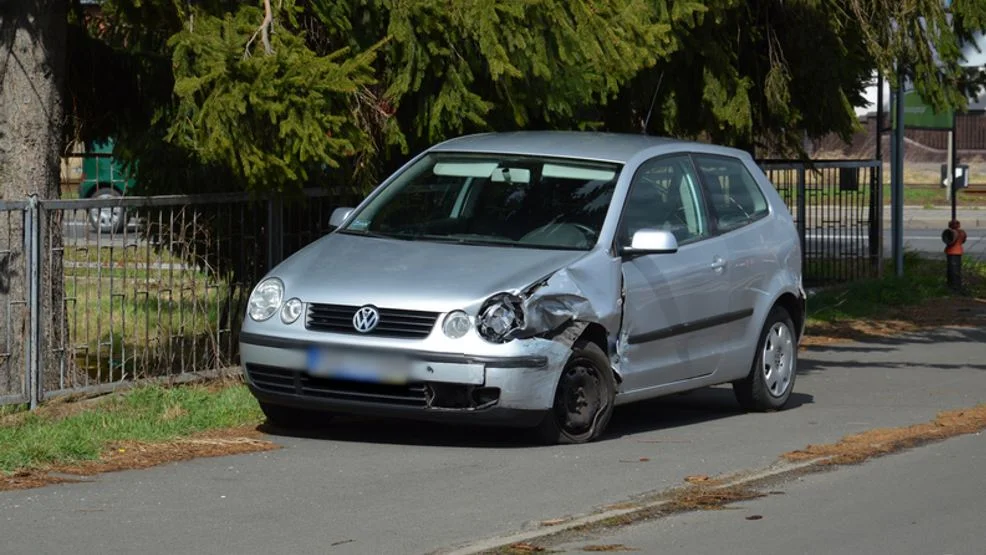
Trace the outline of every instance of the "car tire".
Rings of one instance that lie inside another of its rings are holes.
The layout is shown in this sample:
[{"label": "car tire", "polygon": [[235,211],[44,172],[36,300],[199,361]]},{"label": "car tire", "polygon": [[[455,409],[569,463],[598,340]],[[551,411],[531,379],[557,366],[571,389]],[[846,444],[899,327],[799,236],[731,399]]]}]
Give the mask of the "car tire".
[{"label": "car tire", "polygon": [[287,430],[294,429],[311,429],[316,428],[329,422],[333,416],[331,413],[327,413],[261,402],[260,406],[267,419],[267,422],[275,427]]},{"label": "car tire", "polygon": [[[121,232],[126,224],[126,208],[121,206],[113,208],[93,208],[88,211],[88,217],[90,225],[95,232],[102,233],[117,233]],[[119,198],[123,196],[117,189],[111,186],[104,186],[97,189],[89,198],[96,199],[102,199]]]},{"label": "car tire", "polygon": [[579,341],[574,346],[556,387],[553,406],[547,413],[535,430],[539,440],[546,444],[576,444],[590,442],[600,437],[608,425],[614,408],[616,388],[614,376],[609,359],[599,346],[591,342]]},{"label": "car tire", "polygon": [[787,310],[780,306],[775,306],[770,311],[760,335],[754,360],[749,375],[745,378],[733,383],[733,389],[737,400],[745,410],[759,412],[779,410],[786,405],[793,390],[797,374],[798,344],[794,323]]}]

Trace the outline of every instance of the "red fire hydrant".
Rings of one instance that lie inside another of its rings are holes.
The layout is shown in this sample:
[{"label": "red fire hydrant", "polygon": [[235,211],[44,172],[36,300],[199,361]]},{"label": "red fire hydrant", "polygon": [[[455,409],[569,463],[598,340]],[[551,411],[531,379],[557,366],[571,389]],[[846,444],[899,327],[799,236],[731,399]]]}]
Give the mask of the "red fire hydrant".
[{"label": "red fire hydrant", "polygon": [[961,289],[962,285],[961,280],[961,260],[963,252],[963,245],[967,238],[967,233],[961,229],[960,222],[954,219],[948,223],[948,229],[944,230],[942,234],[942,239],[946,246],[945,253],[947,256],[947,282],[950,288],[957,291]]}]

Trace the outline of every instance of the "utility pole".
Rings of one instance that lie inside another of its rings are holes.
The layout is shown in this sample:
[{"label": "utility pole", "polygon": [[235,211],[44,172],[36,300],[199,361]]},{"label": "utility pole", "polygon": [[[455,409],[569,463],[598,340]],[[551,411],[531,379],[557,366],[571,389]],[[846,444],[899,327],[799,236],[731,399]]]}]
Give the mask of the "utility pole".
[{"label": "utility pole", "polygon": [[891,205],[892,249],[895,265],[895,275],[901,278],[904,274],[903,239],[903,200],[904,122],[904,82],[903,65],[898,59],[897,64],[897,80],[895,85],[896,91],[892,91],[892,95],[894,108],[893,137],[891,144]]}]

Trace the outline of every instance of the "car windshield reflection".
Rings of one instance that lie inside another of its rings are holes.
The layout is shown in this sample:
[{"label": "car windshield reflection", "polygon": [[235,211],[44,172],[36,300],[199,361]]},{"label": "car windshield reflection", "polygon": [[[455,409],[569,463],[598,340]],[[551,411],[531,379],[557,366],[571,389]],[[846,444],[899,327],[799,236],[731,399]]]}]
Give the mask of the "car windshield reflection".
[{"label": "car windshield reflection", "polygon": [[444,154],[433,153],[422,158],[376,195],[340,232],[346,234],[475,245],[504,246],[531,248],[588,250],[596,243],[608,209],[621,168],[618,164],[527,156]]}]

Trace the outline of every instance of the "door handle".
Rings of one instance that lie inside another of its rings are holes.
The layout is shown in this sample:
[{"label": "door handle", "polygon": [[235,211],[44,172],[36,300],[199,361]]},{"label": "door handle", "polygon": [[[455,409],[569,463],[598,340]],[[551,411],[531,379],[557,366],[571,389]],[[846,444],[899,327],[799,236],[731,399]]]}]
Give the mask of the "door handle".
[{"label": "door handle", "polygon": [[713,261],[710,265],[711,269],[718,273],[722,273],[726,266],[726,261],[721,257],[715,257]]}]

